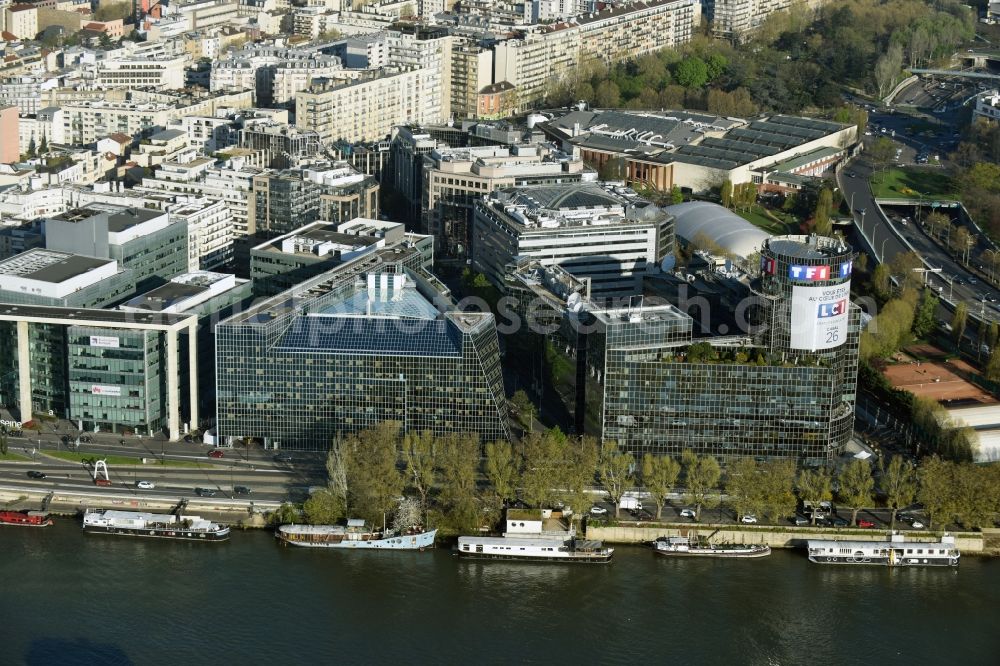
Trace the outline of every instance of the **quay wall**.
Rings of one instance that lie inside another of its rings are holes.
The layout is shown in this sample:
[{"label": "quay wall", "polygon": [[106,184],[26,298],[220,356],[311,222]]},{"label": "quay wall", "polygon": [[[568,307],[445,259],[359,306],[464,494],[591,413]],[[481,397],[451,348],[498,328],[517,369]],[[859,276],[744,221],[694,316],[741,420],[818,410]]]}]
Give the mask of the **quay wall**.
[{"label": "quay wall", "polygon": [[[11,510],[42,509],[56,515],[75,515],[88,508],[125,510],[169,513],[177,508],[183,498],[147,496],[139,497],[126,493],[104,493],[62,489],[51,490],[0,486],[0,508]],[[263,527],[265,523],[262,514],[278,508],[279,502],[272,501],[195,498],[189,498],[183,510],[187,514],[198,515],[205,518],[243,527]]]},{"label": "quay wall", "polygon": [[[891,533],[886,530],[858,529],[818,529],[807,527],[750,526],[719,524],[698,524],[645,523],[638,525],[619,525],[615,526],[587,525],[586,537],[610,543],[635,544],[653,541],[660,537],[679,536],[710,536],[713,542],[764,544],[774,548],[805,548],[807,540],[814,539],[850,541],[874,541],[887,539]],[[986,530],[982,533],[966,532],[954,533],[957,548],[964,554],[1000,555],[1000,530]],[[909,531],[905,533],[908,541],[934,541],[943,533],[936,531]]]}]

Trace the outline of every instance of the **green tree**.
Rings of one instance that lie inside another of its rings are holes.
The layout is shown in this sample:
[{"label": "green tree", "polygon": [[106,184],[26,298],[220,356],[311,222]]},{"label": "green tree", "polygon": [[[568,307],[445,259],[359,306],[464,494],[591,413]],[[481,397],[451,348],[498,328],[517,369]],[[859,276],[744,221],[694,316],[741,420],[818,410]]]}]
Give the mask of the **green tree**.
[{"label": "green tree", "polygon": [[758,465],[752,457],[742,457],[728,464],[726,472],[725,487],[728,504],[736,514],[738,518],[744,515],[762,512],[763,505],[761,501],[760,485],[758,477]]},{"label": "green tree", "polygon": [[400,10],[399,18],[412,18],[415,16],[415,12],[414,8],[412,4],[405,4]]},{"label": "green tree", "polygon": [[596,87],[594,91],[594,102],[596,107],[601,108],[616,108],[620,106],[621,98],[619,88],[613,81],[607,80],[602,80]]},{"label": "green tree", "polygon": [[814,214],[814,226],[813,231],[818,234],[824,236],[828,236],[832,234],[832,224],[830,219],[830,215],[833,207],[832,200],[832,191],[828,188],[824,188],[820,190]]},{"label": "green tree", "polygon": [[328,489],[320,489],[313,493],[303,506],[304,513],[308,522],[315,525],[320,524],[325,525],[334,524],[341,520],[345,515],[346,508],[341,498]]},{"label": "green tree", "polygon": [[759,480],[760,505],[758,511],[773,522],[780,518],[794,514],[796,503],[796,498],[794,493],[795,471],[795,463],[789,460],[773,460],[761,465]]},{"label": "green tree", "polygon": [[721,201],[722,206],[728,208],[732,208],[733,184],[731,181],[727,180],[722,183],[720,191]]},{"label": "green tree", "polygon": [[675,81],[682,86],[688,89],[700,89],[704,87],[709,79],[709,72],[707,64],[700,58],[696,56],[689,56],[678,62],[673,71],[673,76]]},{"label": "green tree", "polygon": [[565,451],[566,437],[557,427],[540,433],[531,433],[520,442],[523,448],[524,469],[522,477],[523,497],[528,504],[539,507],[549,503],[554,499],[554,488],[559,476],[559,467],[565,463]]},{"label": "green tree", "polygon": [[29,157],[36,157],[36,143],[33,135],[29,142],[27,153]]},{"label": "green tree", "polygon": [[473,529],[479,526],[479,518],[477,508],[476,480],[480,458],[478,436],[470,433],[451,433],[440,440],[441,451],[439,455],[439,459],[442,488],[439,498],[443,509],[453,527],[460,530]]},{"label": "green tree", "polygon": [[914,318],[912,328],[913,333],[916,338],[921,339],[925,338],[934,328],[936,321],[935,313],[938,305],[938,299],[932,290],[925,288],[921,293],[920,298]]},{"label": "green tree", "polygon": [[875,296],[880,300],[885,301],[889,299],[892,293],[891,271],[888,265],[884,263],[880,263],[875,268],[872,275],[872,286]]},{"label": "green tree", "polygon": [[485,473],[486,477],[497,496],[502,501],[514,499],[516,493],[520,471],[518,462],[510,442],[503,440],[487,443],[486,448]]},{"label": "green tree", "polygon": [[47,136],[43,135],[40,145],[39,151],[41,155],[47,154],[49,149],[48,145]]},{"label": "green tree", "polygon": [[563,496],[566,502],[577,509],[576,514],[582,517],[582,512],[589,501],[587,489],[593,484],[598,463],[599,447],[596,439],[586,435],[575,441],[567,439],[565,445],[565,463],[562,467],[558,476],[558,487],[565,491]]},{"label": "green tree", "polygon": [[662,455],[655,456],[648,453],[643,456],[642,477],[643,484],[653,500],[657,510],[656,518],[661,519],[662,509],[675,486],[680,473],[680,464],[670,456]]},{"label": "green tree", "polygon": [[994,347],[991,351],[984,373],[984,375],[988,380],[996,382],[1000,381],[1000,350]]},{"label": "green tree", "polygon": [[[822,502],[832,501],[831,478],[827,470],[821,469],[819,470],[803,470],[799,473],[796,484],[803,504],[813,508],[818,508]],[[810,511],[810,524],[815,525],[816,511]]]},{"label": "green tree", "polygon": [[288,524],[293,524],[301,521],[302,517],[302,510],[297,506],[288,502],[283,502],[279,507],[268,515],[268,522],[270,525],[277,526]]},{"label": "green tree", "polygon": [[675,205],[683,203],[684,199],[683,194],[680,187],[676,184],[672,186],[670,193],[670,198],[671,204]]},{"label": "green tree", "polygon": [[519,419],[528,432],[532,432],[535,418],[537,414],[537,409],[524,390],[519,390],[512,395],[511,402]]},{"label": "green tree", "polygon": [[923,506],[928,519],[928,527],[933,527],[936,521],[947,521],[954,513],[955,464],[941,459],[937,456],[933,456],[922,461],[917,471],[918,482],[917,499]]},{"label": "green tree", "polygon": [[953,484],[954,510],[956,519],[967,529],[992,527],[996,508],[996,494],[999,489],[995,484],[996,474],[988,467],[969,464],[962,464],[954,467]]},{"label": "green tree", "polygon": [[968,315],[968,307],[964,301],[957,304],[951,322],[953,340],[960,346],[966,328]]},{"label": "green tree", "polygon": [[0,456],[6,456],[9,450],[8,445],[8,439],[6,434],[0,434]]},{"label": "green tree", "polygon": [[1000,337],[1000,325],[996,321],[992,321],[987,329],[986,338],[986,343],[990,348],[992,350],[996,348],[998,340]]},{"label": "green tree", "polygon": [[721,470],[717,459],[711,455],[699,456],[691,450],[685,450],[682,454],[682,463],[684,470],[686,489],[685,499],[687,503],[695,505],[695,519],[700,520],[702,508],[711,508],[718,504],[719,498],[716,492],[721,475]]},{"label": "green tree", "polygon": [[615,515],[618,516],[620,512],[620,502],[625,492],[633,484],[633,473],[635,462],[633,456],[629,453],[620,451],[616,443],[612,442],[605,442],[601,448],[598,464],[598,475],[601,483],[615,507]]},{"label": "green tree", "polygon": [[892,140],[888,137],[882,136],[875,140],[867,151],[876,169],[881,170],[885,170],[889,165],[893,159],[895,154],[895,146]]},{"label": "green tree", "polygon": [[436,438],[432,432],[428,430],[408,433],[403,437],[403,456],[406,463],[406,477],[408,482],[420,496],[420,509],[426,521],[426,516],[428,496],[437,481]]},{"label": "green tree", "polygon": [[913,466],[901,456],[894,456],[887,468],[883,468],[881,476],[883,489],[886,495],[886,502],[891,511],[890,529],[895,529],[895,522],[899,510],[912,504],[916,495],[916,479]]},{"label": "green tree", "polygon": [[872,504],[874,484],[869,463],[864,460],[854,459],[845,466],[839,477],[840,487],[839,494],[841,501],[852,509],[851,525],[855,526],[857,522],[857,513],[863,508]]},{"label": "green tree", "polygon": [[398,466],[401,423],[393,421],[387,421],[345,438],[343,446],[348,450],[350,506],[373,524],[385,519],[394,509],[402,492],[404,483]]}]

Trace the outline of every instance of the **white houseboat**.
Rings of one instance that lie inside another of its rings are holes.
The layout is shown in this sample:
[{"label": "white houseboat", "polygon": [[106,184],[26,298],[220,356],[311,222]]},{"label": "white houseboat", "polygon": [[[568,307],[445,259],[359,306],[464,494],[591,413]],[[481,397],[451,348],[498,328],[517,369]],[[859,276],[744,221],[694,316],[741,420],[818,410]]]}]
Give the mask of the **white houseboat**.
[{"label": "white houseboat", "polygon": [[809,540],[807,544],[809,560],[815,563],[830,564],[855,564],[878,565],[894,567],[911,566],[958,566],[961,552],[955,547],[955,537],[945,534],[939,542],[916,541],[906,541],[904,535],[896,533],[887,541],[855,541]]},{"label": "white houseboat", "polygon": [[349,519],[346,526],[336,525],[310,525],[288,524],[279,527],[276,536],[283,542],[290,545],[302,547],[353,549],[420,550],[433,547],[437,529],[429,530],[415,529],[402,532],[375,529],[367,526],[362,519]]},{"label": "white houseboat", "polygon": [[457,552],[460,557],[471,559],[489,559],[522,561],[580,563],[609,563],[615,549],[603,546],[601,541],[578,539],[572,526],[563,526],[560,513],[555,515],[549,510],[512,510],[507,511],[506,530],[502,537],[478,536],[461,536],[458,541]]}]

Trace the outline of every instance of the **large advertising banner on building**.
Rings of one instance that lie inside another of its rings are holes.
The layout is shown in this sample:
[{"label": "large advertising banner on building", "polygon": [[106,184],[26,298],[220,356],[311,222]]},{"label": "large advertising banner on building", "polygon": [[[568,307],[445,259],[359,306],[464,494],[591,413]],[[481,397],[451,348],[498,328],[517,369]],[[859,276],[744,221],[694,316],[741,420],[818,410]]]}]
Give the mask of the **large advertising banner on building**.
[{"label": "large advertising banner on building", "polygon": [[119,348],[119,337],[103,336],[90,336],[90,346],[96,347]]},{"label": "large advertising banner on building", "polygon": [[838,285],[818,287],[806,286],[793,286],[790,331],[790,347],[795,349],[814,351],[836,348],[845,342],[847,337],[850,299],[850,281]]},{"label": "large advertising banner on building", "polygon": [[92,385],[91,392],[94,395],[104,395],[117,397],[121,396],[121,386]]}]

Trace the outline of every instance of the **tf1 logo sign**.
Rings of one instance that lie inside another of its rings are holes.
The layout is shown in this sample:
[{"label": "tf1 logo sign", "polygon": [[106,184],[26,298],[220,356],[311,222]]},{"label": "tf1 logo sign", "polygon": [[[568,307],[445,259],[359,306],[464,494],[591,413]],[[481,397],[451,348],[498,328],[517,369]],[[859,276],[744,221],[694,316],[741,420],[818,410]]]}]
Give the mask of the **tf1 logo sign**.
[{"label": "tf1 logo sign", "polygon": [[821,319],[839,316],[847,313],[848,303],[847,299],[843,299],[837,301],[826,303],[819,303],[818,308],[817,318]]},{"label": "tf1 logo sign", "polygon": [[838,278],[845,278],[850,276],[852,271],[852,261],[842,263],[838,266],[820,265],[816,266],[794,265],[790,265],[788,275],[790,279],[804,281],[825,281],[831,279],[831,274],[835,268]]}]

